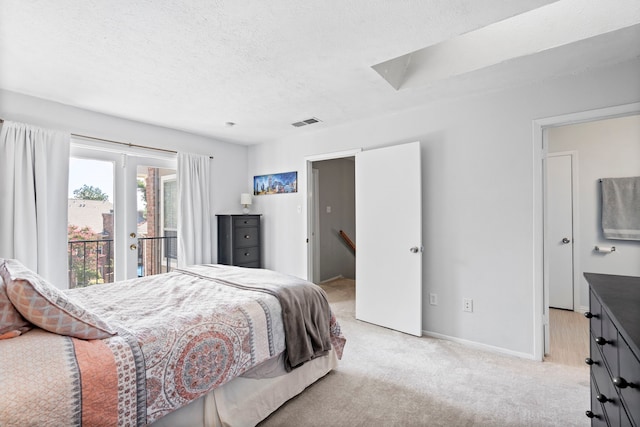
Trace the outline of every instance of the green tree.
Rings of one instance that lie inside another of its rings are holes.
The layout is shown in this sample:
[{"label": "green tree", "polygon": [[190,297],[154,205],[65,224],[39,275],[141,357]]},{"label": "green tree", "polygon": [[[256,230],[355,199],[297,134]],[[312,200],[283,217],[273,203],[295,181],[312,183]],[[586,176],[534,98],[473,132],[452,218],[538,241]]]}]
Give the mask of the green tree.
[{"label": "green tree", "polygon": [[[98,263],[97,259],[98,245],[95,241],[99,239],[100,235],[96,233],[90,228],[85,226],[81,228],[75,225],[68,225],[68,232],[70,265],[72,272],[70,287],[81,287],[100,282],[101,278],[98,269]],[[84,243],[90,241],[92,243]]]},{"label": "green tree", "polygon": [[88,200],[93,200],[108,201],[108,195],[101,190],[97,187],[90,186],[85,183],[81,188],[74,190],[73,193],[75,199]]}]

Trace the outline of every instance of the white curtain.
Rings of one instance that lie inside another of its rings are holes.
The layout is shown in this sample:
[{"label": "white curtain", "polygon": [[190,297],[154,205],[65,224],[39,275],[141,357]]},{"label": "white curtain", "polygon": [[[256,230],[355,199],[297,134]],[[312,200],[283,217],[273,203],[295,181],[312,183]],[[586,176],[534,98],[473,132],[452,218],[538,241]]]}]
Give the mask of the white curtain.
[{"label": "white curtain", "polygon": [[14,258],[19,260],[26,266],[44,277],[56,286],[63,289],[68,287],[67,260],[67,222],[70,133],[38,128],[27,124],[5,121],[0,132],[0,258]]},{"label": "white curtain", "polygon": [[206,156],[186,153],[178,153],[177,158],[178,162],[177,169],[178,203],[178,266],[183,266],[209,263],[213,263],[213,244],[211,240],[210,178],[211,174],[210,158]]}]

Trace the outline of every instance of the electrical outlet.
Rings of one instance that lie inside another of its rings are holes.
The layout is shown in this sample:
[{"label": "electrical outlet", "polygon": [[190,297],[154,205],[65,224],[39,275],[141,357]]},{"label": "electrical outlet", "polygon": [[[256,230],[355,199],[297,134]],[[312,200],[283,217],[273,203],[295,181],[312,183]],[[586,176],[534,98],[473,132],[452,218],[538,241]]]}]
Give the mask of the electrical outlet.
[{"label": "electrical outlet", "polygon": [[430,300],[430,305],[438,305],[438,295],[435,293],[431,293],[429,294]]},{"label": "electrical outlet", "polygon": [[464,298],[463,301],[463,311],[468,312],[473,312],[473,300],[469,298]]}]

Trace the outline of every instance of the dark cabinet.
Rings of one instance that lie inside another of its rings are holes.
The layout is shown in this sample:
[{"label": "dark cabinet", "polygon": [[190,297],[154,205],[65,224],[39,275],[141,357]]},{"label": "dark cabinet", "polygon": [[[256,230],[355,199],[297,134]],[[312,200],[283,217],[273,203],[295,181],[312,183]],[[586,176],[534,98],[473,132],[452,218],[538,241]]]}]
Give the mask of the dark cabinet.
[{"label": "dark cabinet", "polygon": [[228,265],[257,268],[261,267],[260,215],[253,215],[245,214],[243,215],[217,215],[218,229],[218,263]]},{"label": "dark cabinet", "polygon": [[587,416],[592,419],[592,425],[615,426],[640,426],[640,277],[584,273],[590,287],[590,311],[584,315],[590,319],[590,355],[585,362],[590,365],[591,379],[591,410],[587,411]]}]

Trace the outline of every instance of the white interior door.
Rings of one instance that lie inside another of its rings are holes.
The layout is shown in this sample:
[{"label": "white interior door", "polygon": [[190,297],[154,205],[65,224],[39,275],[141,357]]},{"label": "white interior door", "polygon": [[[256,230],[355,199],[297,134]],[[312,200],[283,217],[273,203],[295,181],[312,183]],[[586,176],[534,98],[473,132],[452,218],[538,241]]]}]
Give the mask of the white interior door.
[{"label": "white interior door", "polygon": [[414,335],[422,336],[422,266],[421,159],[419,142],[361,152],[356,155],[356,234],[358,238],[356,264],[356,318],[371,323]]},{"label": "white interior door", "polygon": [[547,213],[546,217],[547,231],[547,237],[546,248],[548,252],[547,260],[549,292],[549,307],[574,310],[573,254],[572,169],[572,155],[549,155],[547,159]]}]

